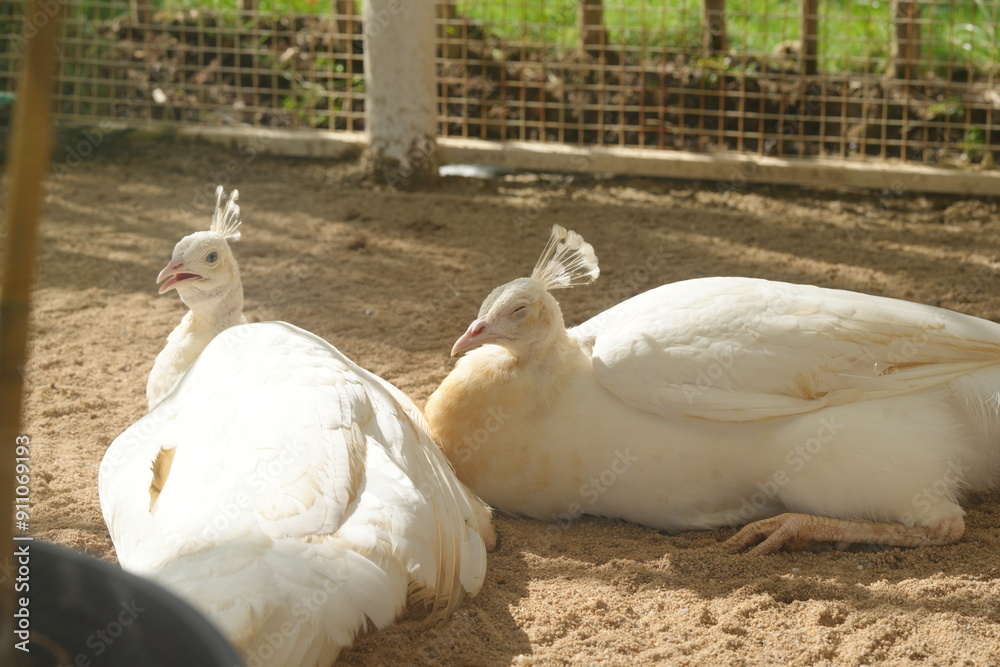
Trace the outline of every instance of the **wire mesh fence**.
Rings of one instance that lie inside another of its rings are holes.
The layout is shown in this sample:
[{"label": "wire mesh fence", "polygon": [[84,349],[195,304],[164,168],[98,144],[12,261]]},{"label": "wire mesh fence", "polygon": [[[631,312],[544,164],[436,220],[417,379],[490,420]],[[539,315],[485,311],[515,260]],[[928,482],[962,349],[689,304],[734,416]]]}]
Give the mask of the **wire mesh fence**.
[{"label": "wire mesh fence", "polygon": [[[441,136],[788,157],[881,158],[928,164],[952,163],[990,169],[1000,149],[1000,0],[453,0],[437,0],[439,121]],[[364,129],[365,83],[361,6],[354,0],[130,0],[81,0],[67,8],[57,100],[59,119],[73,124],[111,119],[135,124],[159,120],[214,125],[360,131]],[[10,95],[24,38],[45,16],[22,17],[22,4],[0,0],[0,87]]]},{"label": "wire mesh fence", "polygon": [[[245,3],[237,7],[234,3],[197,4],[165,3],[162,7],[118,0],[87,0],[69,5],[61,43],[61,69],[56,97],[58,119],[73,122],[92,122],[108,118],[131,123],[161,120],[215,125],[358,130],[363,127],[364,84],[360,17],[354,2],[338,2],[323,13],[306,3],[262,8]],[[8,36],[2,62],[4,90],[12,90],[20,48],[29,31],[46,16],[28,17],[24,24],[8,2],[3,29]]]},{"label": "wire mesh fence", "polygon": [[468,0],[454,4],[443,44],[447,58],[442,61],[442,134],[452,136],[705,151],[733,151],[772,156],[880,157],[931,163],[950,160],[980,162],[1000,146],[1000,75],[997,38],[1000,4],[994,0],[881,1],[679,0],[656,3],[639,0],[585,0],[561,3],[518,0]]}]

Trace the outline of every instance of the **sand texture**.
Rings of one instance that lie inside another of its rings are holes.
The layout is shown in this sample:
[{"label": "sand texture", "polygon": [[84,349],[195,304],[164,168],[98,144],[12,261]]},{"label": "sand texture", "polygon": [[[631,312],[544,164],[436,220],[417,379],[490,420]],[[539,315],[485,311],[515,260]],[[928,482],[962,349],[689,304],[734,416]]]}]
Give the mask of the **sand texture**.
[{"label": "sand texture", "polygon": [[[903,180],[898,193],[826,192],[741,185],[739,175],[723,183],[523,175],[494,180],[445,179],[438,189],[404,192],[369,185],[357,165],[270,158],[239,150],[179,144],[134,145],[55,176],[48,189],[27,388],[25,434],[32,438],[32,530],[37,537],[114,561],[114,552],[101,516],[97,490],[98,467],[108,443],[145,412],[145,382],[155,356],[186,309],[174,293],[158,297],[154,281],[180,237],[209,225],[216,181],[240,187],[244,237],[236,246],[250,320],[286,320],[322,336],[363,366],[394,383],[421,405],[453,366],[447,353],[493,287],[530,272],[553,222],[578,230],[596,249],[603,273],[594,285],[557,293],[569,326],[626,298],[669,281],[712,275],[746,275],[862,291],[938,305],[989,319],[1000,320],[998,201],[933,197],[908,192]],[[1000,663],[1000,494],[966,499],[968,532],[960,544],[940,548],[837,551],[825,548],[763,556],[729,555],[719,545],[733,530],[671,536],[637,525],[591,517],[563,527],[501,515],[495,520],[501,546],[492,554],[484,588],[448,621],[431,628],[410,617],[381,632],[365,634],[339,660],[346,664],[506,665],[602,664],[745,665],[990,665]]]}]

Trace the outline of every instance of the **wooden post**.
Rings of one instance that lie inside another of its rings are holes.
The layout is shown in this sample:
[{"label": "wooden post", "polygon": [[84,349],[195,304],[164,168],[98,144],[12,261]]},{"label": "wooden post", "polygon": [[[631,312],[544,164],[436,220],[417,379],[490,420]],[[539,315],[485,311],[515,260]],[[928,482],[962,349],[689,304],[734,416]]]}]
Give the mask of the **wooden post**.
[{"label": "wooden post", "polygon": [[134,25],[140,26],[147,31],[152,22],[152,18],[154,9],[153,0],[130,0],[131,18]]},{"label": "wooden post", "polygon": [[921,49],[921,33],[919,21],[920,10],[916,0],[894,0],[895,36],[892,53],[893,57],[892,64],[894,77],[903,80],[910,80],[919,76]]},{"label": "wooden post", "polygon": [[818,20],[819,0],[802,0],[800,64],[800,71],[807,76],[817,75],[818,70]]},{"label": "wooden post", "polygon": [[335,14],[336,32],[340,35],[345,35],[344,40],[348,46],[347,51],[351,52],[357,21],[356,12],[356,4],[355,0],[335,0],[334,6],[335,10]]},{"label": "wooden post", "polygon": [[578,11],[578,22],[579,44],[580,53],[600,61],[606,50],[607,42],[607,33],[604,21],[604,15],[603,0],[579,0]]},{"label": "wooden post", "polygon": [[436,37],[442,44],[438,54],[445,59],[457,60],[462,58],[464,50],[465,42],[468,38],[468,31],[463,25],[460,32],[456,31],[458,34],[448,32],[460,25],[458,10],[454,0],[446,0],[436,4]]},{"label": "wooden post", "polygon": [[367,91],[366,106],[366,130],[369,137],[368,162],[369,173],[378,181],[396,185],[433,183],[437,176],[436,139],[437,133],[437,113],[435,55],[435,10],[433,2],[401,2],[397,0],[366,0],[364,7],[364,31],[366,42],[364,56]]},{"label": "wooden post", "polygon": [[[0,291],[0,563],[11,566],[0,579],[0,664],[14,666],[28,663],[28,654],[14,647],[20,638],[14,633],[15,610],[21,608],[19,600],[25,593],[15,596],[15,579],[20,563],[13,561],[14,541],[15,458],[17,446],[26,444],[20,431],[31,295],[35,272],[38,241],[38,226],[43,206],[44,180],[48,174],[52,148],[52,91],[57,63],[57,41],[64,4],[30,0],[25,17],[31,17],[36,32],[28,39],[21,63],[22,71],[9,141],[7,179],[6,235]],[[15,543],[30,552],[30,541]],[[41,22],[33,17],[46,17]]]},{"label": "wooden post", "polygon": [[703,0],[702,24],[703,46],[706,56],[721,55],[726,53],[728,46],[726,20],[726,0]]}]

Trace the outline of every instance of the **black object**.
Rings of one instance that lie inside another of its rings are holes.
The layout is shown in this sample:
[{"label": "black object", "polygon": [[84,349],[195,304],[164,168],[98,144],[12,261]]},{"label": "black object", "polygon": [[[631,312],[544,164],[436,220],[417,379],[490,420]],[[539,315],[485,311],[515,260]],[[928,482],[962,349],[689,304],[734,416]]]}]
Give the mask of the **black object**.
[{"label": "black object", "polygon": [[19,541],[14,548],[27,549],[28,591],[15,593],[15,612],[20,610],[18,598],[27,597],[30,629],[29,657],[31,666],[117,667],[243,667],[244,663],[235,650],[210,622],[186,602],[154,583],[84,554],[38,541]]}]

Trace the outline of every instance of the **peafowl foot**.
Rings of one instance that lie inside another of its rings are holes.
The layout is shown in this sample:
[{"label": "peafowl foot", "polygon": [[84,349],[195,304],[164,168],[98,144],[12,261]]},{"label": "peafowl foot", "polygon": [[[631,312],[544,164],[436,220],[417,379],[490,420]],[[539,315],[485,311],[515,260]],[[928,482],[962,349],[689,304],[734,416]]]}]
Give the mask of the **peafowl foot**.
[{"label": "peafowl foot", "polygon": [[851,544],[871,544],[906,547],[937,546],[957,543],[962,537],[965,530],[964,519],[960,516],[942,520],[935,526],[909,526],[899,523],[848,520],[797,513],[786,513],[771,518],[754,522],[745,526],[725,543],[726,548],[733,553],[744,551],[754,554],[769,554],[783,547],[796,549],[813,542],[834,542],[839,550]]}]

